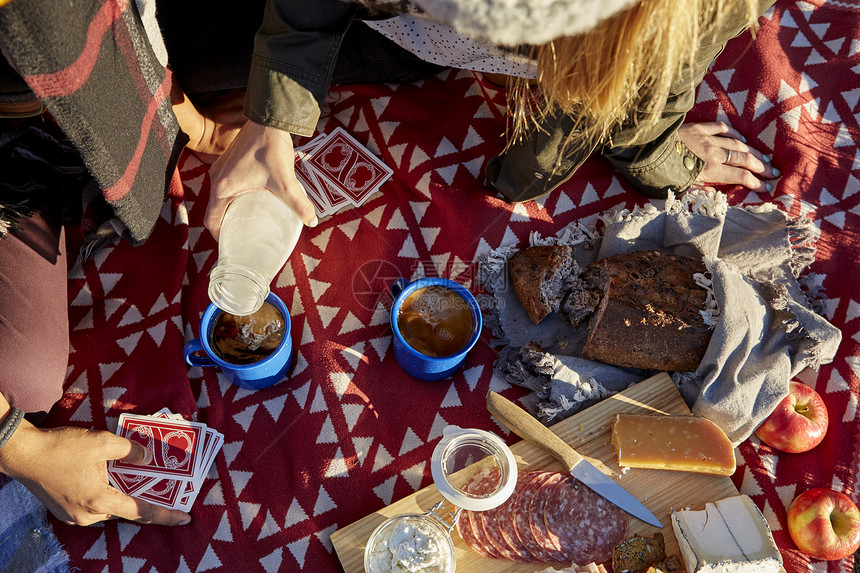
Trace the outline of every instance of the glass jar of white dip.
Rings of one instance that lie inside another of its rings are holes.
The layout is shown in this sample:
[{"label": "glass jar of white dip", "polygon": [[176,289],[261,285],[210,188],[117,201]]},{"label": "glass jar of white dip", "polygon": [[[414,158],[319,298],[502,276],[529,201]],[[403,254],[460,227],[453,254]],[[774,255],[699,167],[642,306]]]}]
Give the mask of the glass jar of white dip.
[{"label": "glass jar of white dip", "polygon": [[[364,566],[365,573],[453,573],[456,565],[455,547],[450,535],[457,523],[460,510],[486,511],[499,506],[510,497],[516,484],[517,472],[516,460],[507,445],[497,435],[478,429],[463,429],[456,426],[447,426],[443,431],[443,437],[434,450],[430,465],[434,483],[443,499],[425,513],[403,513],[389,518],[376,527],[365,545]],[[479,471],[488,471],[493,480],[481,493],[467,491],[464,486]]]},{"label": "glass jar of white dip", "polygon": [[366,545],[364,557],[364,569],[366,573],[453,573],[455,569],[455,550],[448,525],[444,523],[431,512],[425,514],[403,514],[392,517],[380,524],[371,535]]}]

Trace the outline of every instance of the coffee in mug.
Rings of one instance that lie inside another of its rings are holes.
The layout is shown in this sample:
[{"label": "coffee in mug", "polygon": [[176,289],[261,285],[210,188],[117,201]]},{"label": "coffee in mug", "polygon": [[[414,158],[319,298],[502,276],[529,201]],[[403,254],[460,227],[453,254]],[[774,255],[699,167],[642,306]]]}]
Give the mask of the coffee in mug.
[{"label": "coffee in mug", "polygon": [[235,315],[222,311],[212,330],[211,339],[211,346],[220,358],[233,364],[241,365],[254,363],[270,355],[278,348],[285,334],[285,323],[282,315],[271,303],[265,302],[260,309],[251,315],[243,316]]},{"label": "coffee in mug", "polygon": [[450,356],[462,350],[472,337],[473,329],[472,311],[467,301],[461,296],[452,290],[443,286],[434,285],[420,288],[409,294],[399,309],[397,317],[397,326],[405,342],[415,350],[427,356],[438,357]]}]

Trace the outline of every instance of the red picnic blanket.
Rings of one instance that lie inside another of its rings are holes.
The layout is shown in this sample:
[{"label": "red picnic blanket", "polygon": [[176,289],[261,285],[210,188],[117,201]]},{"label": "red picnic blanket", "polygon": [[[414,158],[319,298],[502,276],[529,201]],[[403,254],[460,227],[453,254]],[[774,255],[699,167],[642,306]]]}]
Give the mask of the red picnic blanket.
[{"label": "red picnic blanket", "polygon": [[[208,274],[217,259],[217,244],[202,225],[209,184],[207,167],[187,153],[179,163],[185,192],[167,202],[152,238],[140,248],[118,243],[69,271],[71,352],[64,399],[50,414],[48,424],[113,429],[121,412],[148,414],[164,407],[207,424],[225,434],[225,443],[194,506],[190,526],[169,528],[114,521],[84,529],[54,522],[55,532],[80,571],[340,571],[329,537],[332,532],[431,483],[428,460],[445,424],[484,428],[514,440],[492,421],[483,404],[488,389],[516,399],[524,394],[492,375],[493,353],[486,330],[462,371],[446,382],[424,383],[405,376],[393,359],[384,282],[396,276],[441,275],[471,286],[476,253],[506,243],[526,244],[531,230],[550,236],[570,222],[646,202],[596,156],[564,187],[536,202],[510,206],[482,188],[483,165],[502,148],[505,123],[504,93],[468,72],[449,71],[418,84],[353,86],[340,91],[318,127],[327,132],[341,125],[394,169],[394,177],[366,205],[337,213],[306,232],[272,288],[290,307],[297,363],[289,380],[261,391],[244,391],[226,382],[216,370],[186,367],[182,345],[198,334],[200,316],[207,305]],[[860,6],[857,0],[781,2],[762,18],[757,41],[750,45],[747,33],[731,42],[700,87],[690,121],[723,119],[741,131],[752,145],[771,154],[782,175],[773,199],[792,215],[811,217],[822,230],[813,271],[830,297],[825,316],[845,335],[835,361],[798,378],[823,394],[832,423],[824,442],[809,454],[782,454],[752,439],[740,445],[734,483],[762,508],[785,559],[787,571],[849,572],[854,559],[826,563],[805,558],[794,546],[786,530],[786,508],[797,494],[812,487],[832,487],[857,499],[860,368],[860,270],[860,127],[856,116],[860,96]],[[732,205],[772,200],[741,190],[729,190]]]}]

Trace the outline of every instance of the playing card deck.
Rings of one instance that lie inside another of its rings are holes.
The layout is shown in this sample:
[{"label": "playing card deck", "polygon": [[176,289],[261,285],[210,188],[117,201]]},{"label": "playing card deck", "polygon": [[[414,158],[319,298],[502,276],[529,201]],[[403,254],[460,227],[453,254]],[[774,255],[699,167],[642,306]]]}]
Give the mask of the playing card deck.
[{"label": "playing card deck", "polygon": [[139,442],[152,452],[154,458],[150,464],[143,466],[117,460],[108,461],[108,469],[110,483],[125,494],[165,507],[186,511],[190,510],[216,455],[225,441],[223,435],[202,423],[186,421],[178,414],[163,409],[150,416],[127,414],[121,414],[118,422],[117,435]]},{"label": "playing card deck", "polygon": [[321,218],[334,213],[347,206],[359,206],[368,200],[393,173],[393,170],[357,141],[342,128],[338,127],[329,134],[320,134],[306,144],[296,149],[295,172],[317,210],[317,215]]}]

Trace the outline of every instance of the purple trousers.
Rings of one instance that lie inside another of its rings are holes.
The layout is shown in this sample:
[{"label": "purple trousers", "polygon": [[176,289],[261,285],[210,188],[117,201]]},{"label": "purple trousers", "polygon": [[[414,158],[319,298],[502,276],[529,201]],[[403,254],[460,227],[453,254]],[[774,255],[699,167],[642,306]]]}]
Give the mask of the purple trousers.
[{"label": "purple trousers", "polygon": [[0,391],[11,405],[29,413],[48,412],[61,397],[69,358],[69,335],[67,285],[67,257],[64,232],[59,220],[52,220],[50,215],[37,214],[19,221],[21,229],[0,239]]}]

